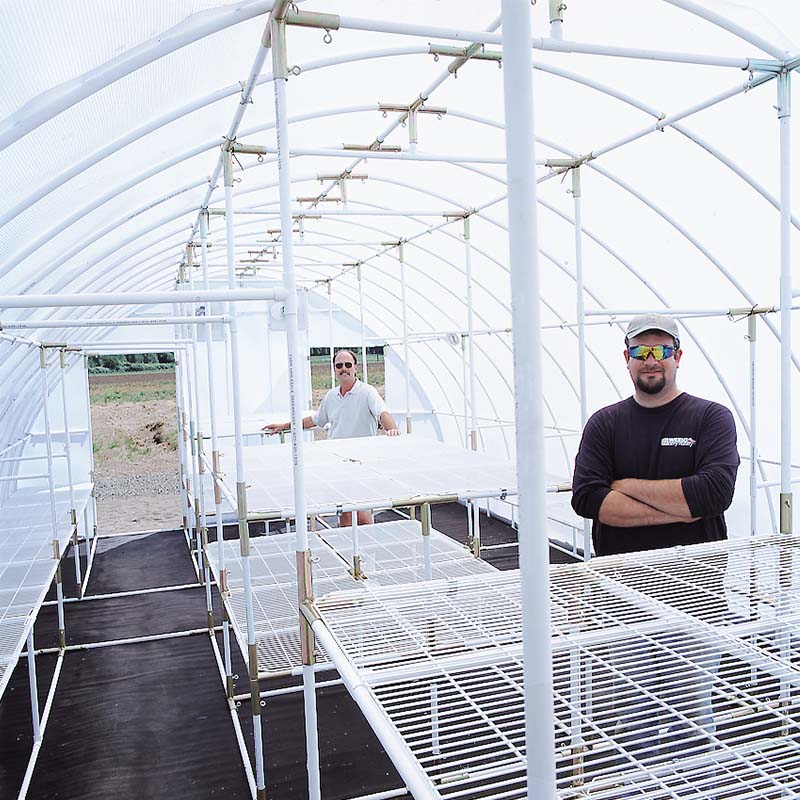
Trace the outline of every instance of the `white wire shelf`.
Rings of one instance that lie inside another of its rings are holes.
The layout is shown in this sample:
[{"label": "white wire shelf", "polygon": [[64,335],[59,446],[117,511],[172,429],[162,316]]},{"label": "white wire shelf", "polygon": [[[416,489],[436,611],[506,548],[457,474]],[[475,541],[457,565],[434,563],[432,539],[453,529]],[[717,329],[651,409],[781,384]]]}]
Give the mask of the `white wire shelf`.
[{"label": "white wire shelf", "polygon": [[[33,624],[53,579],[58,563],[54,558],[52,521],[49,491],[21,489],[13,494],[0,510],[4,524],[0,532],[0,698],[3,693],[19,656],[23,649],[29,628]],[[60,552],[64,553],[72,532],[69,488],[58,488],[56,492],[56,514]],[[91,494],[91,484],[80,484],[72,490],[79,519]]]},{"label": "white wire shelf", "polygon": [[[424,563],[420,522],[412,520],[399,520],[390,522],[359,526],[359,547],[365,579],[355,580],[349,570],[352,565],[352,540],[350,528],[333,529],[310,535],[314,580],[314,596],[321,598],[338,591],[351,590],[359,595],[370,592],[375,587],[417,583],[424,580]],[[251,578],[259,669],[263,673],[283,673],[301,664],[300,652],[294,533],[251,538]],[[437,531],[431,530],[431,560],[434,579],[496,572],[489,564],[474,558],[466,548]],[[243,653],[247,653],[244,594],[242,583],[242,565],[238,540],[225,542],[225,565],[231,621]],[[214,576],[219,580],[218,550],[212,544],[209,548],[209,559]],[[318,660],[327,662],[327,657],[321,648]]]},{"label": "white wire shelf", "polygon": [[[800,608],[796,562],[800,554],[800,537],[773,535],[765,537],[597,559],[589,564],[553,565],[551,573],[553,668],[558,797],[572,798],[786,798],[800,795]],[[317,598],[315,605],[339,652],[330,655],[344,658],[399,733],[441,798],[513,798],[526,796],[521,617],[518,572],[504,572],[403,587],[378,588],[368,593],[341,592]]]}]

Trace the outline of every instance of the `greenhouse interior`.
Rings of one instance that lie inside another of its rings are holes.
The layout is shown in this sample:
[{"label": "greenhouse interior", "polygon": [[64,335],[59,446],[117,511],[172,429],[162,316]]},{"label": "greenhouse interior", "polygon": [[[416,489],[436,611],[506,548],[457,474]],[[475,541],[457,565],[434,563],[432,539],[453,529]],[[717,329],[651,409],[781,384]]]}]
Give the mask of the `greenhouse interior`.
[{"label": "greenhouse interior", "polygon": [[[800,798],[800,518],[792,491],[800,478],[800,272],[798,265],[800,148],[790,109],[799,108],[800,4],[789,0],[500,0],[138,0],[2,3],[0,158],[4,187],[0,204],[0,796],[6,798],[306,798],[310,800],[559,800]],[[139,354],[168,365],[176,523],[142,530],[118,506],[98,512],[101,471],[91,368],[98,358]]]}]

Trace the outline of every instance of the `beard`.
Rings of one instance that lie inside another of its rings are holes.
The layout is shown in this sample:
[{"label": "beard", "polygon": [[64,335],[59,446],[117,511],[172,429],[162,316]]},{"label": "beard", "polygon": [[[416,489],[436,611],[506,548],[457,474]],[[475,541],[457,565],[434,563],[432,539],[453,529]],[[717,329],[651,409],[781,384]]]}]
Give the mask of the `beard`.
[{"label": "beard", "polygon": [[[641,373],[636,379],[636,387],[645,393],[653,395],[659,393],[664,389],[666,380],[663,372],[657,373]],[[645,377],[656,374],[656,379],[651,381],[646,381]]]}]

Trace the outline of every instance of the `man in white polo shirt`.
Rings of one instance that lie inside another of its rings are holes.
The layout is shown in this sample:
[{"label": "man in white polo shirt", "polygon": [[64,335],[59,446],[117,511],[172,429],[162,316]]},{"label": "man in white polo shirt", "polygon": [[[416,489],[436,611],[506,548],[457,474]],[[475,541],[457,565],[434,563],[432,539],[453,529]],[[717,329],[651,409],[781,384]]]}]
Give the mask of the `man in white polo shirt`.
[{"label": "man in white polo shirt", "polygon": [[[335,353],[333,360],[338,387],[328,390],[315,414],[303,417],[303,429],[329,426],[328,435],[331,439],[373,436],[377,434],[379,424],[388,436],[400,435],[397,427],[383,400],[373,387],[356,379],[357,357],[351,350],[341,350]],[[265,425],[263,429],[270,433],[278,433],[290,429],[290,422]],[[358,524],[371,524],[373,520],[370,511],[358,511]],[[351,513],[342,513],[340,521],[341,526],[351,525]]]}]

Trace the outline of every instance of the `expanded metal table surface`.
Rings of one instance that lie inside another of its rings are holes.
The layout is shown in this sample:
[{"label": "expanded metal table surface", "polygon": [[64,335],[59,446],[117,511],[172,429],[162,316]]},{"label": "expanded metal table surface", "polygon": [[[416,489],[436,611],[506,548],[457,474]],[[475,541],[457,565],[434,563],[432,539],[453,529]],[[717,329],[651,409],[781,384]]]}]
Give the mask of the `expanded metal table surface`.
[{"label": "expanded metal table surface", "polygon": [[[588,564],[554,565],[550,569],[557,776],[559,798],[783,798],[800,796],[800,571],[800,537],[778,535],[596,559]],[[315,599],[315,607],[348,663],[405,742],[439,798],[522,798],[526,791],[520,584],[518,571],[439,581],[408,587],[381,587],[367,593],[339,592]]]},{"label": "expanded metal table surface", "polygon": [[[52,519],[49,491],[22,489],[14,493],[0,509],[2,524],[0,531],[0,697],[5,688],[25,643],[29,628],[33,624],[55,574],[58,563],[54,557]],[[61,554],[65,550],[72,532],[69,491],[67,487],[56,490],[56,514],[59,546]],[[73,488],[76,512],[80,515],[91,494],[91,484],[81,484]]]},{"label": "expanded metal table surface", "polygon": [[[359,526],[359,546],[365,578],[357,580],[352,577],[352,537],[350,528],[325,530],[309,536],[313,562],[313,585],[315,597],[323,597],[335,591],[351,589],[360,594],[371,591],[373,587],[419,582],[424,580],[423,548],[420,522],[412,520],[399,520],[390,522]],[[251,538],[251,580],[258,651],[259,671],[263,673],[284,673],[301,664],[300,652],[294,533]],[[473,557],[466,548],[433,529],[430,538],[433,579],[494,572],[490,565]],[[231,622],[243,653],[247,653],[246,624],[241,557],[238,540],[225,542],[225,564]],[[209,554],[212,569],[218,581],[220,570],[217,547],[211,544]],[[326,655],[321,650],[319,660],[327,661]]]}]

